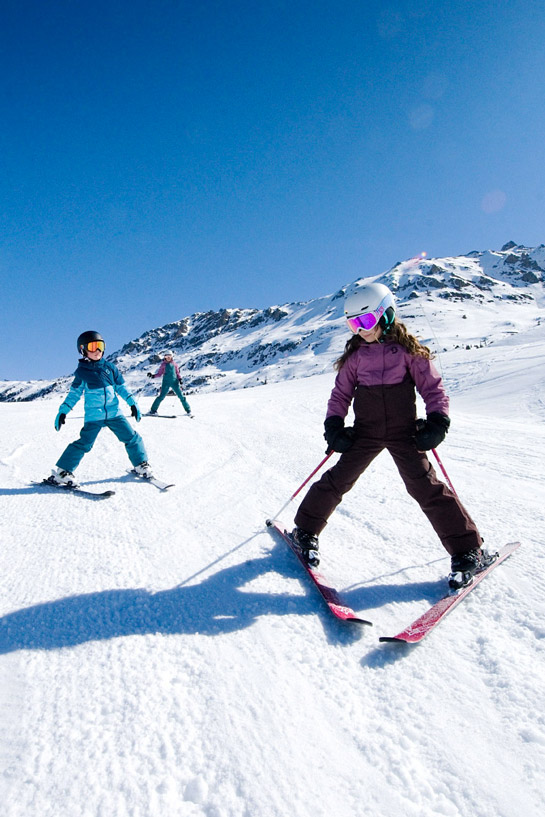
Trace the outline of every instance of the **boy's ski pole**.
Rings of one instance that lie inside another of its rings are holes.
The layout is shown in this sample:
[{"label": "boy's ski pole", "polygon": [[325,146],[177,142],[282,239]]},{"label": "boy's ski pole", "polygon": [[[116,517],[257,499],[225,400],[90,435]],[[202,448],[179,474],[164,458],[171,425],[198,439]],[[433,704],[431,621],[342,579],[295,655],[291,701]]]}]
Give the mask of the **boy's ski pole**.
[{"label": "boy's ski pole", "polygon": [[454,494],[458,496],[456,491],[453,486],[451,481],[437,452],[436,449],[432,449],[432,453],[433,453],[438,463],[448,485]]},{"label": "boy's ski pole", "polygon": [[322,467],[332,455],[334,452],[333,448],[327,452],[325,457],[313,471],[309,475],[304,481],[296,490],[291,496],[288,500],[277,512],[271,519],[278,519],[279,516],[310,480]]}]

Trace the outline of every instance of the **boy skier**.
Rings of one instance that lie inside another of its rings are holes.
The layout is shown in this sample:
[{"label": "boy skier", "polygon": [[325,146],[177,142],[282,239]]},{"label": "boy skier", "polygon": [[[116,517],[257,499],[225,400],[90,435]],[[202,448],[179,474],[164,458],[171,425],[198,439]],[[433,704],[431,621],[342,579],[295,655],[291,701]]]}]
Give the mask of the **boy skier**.
[{"label": "boy skier", "polygon": [[78,439],[67,446],[52,471],[51,482],[70,487],[78,487],[73,473],[85,454],[89,452],[102,428],[107,427],[124,443],[127,453],[136,473],[150,479],[152,475],[142,438],[133,428],[121,412],[118,395],[130,405],[132,415],[139,423],[141,414],[134,398],[125,385],[123,377],[115,365],[103,359],[105,342],[99,333],[87,330],[79,336],[77,342],[78,351],[82,356],[75,373],[75,377],[67,396],[60,407],[55,420],[55,430],[60,431],[68,413],[84,394],[84,423]]}]

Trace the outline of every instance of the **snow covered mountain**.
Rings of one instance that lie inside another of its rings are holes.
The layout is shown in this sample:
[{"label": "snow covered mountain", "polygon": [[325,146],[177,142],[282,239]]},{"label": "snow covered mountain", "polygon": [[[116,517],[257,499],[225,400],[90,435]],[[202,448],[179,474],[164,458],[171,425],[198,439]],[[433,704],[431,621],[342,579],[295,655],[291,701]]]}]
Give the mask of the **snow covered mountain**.
[{"label": "snow covered mountain", "polygon": [[[545,318],[545,244],[533,249],[509,242],[499,251],[476,251],[454,258],[427,259],[419,257],[400,262],[383,274],[369,278],[361,278],[332,294],[301,303],[290,303],[265,309],[235,308],[199,313],[148,331],[107,358],[117,363],[133,392],[143,395],[154,395],[158,386],[146,378],[147,372],[156,370],[166,349],[171,351],[184,376],[184,387],[187,392],[220,391],[243,388],[331,371],[332,363],[341,352],[348,334],[344,327],[343,306],[344,294],[371,280],[386,283],[396,294],[399,315],[420,338],[436,352],[445,352],[463,346],[470,348],[500,343],[511,334],[529,331]],[[71,375],[54,381],[6,382],[0,385],[0,401],[32,400],[67,390]]]}]

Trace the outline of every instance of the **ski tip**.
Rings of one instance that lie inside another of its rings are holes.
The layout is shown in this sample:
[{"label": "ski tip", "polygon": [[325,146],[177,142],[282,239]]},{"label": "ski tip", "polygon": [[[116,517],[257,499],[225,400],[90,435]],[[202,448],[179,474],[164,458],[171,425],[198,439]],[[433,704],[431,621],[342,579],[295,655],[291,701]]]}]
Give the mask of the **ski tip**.
[{"label": "ski tip", "polygon": [[398,637],[381,636],[379,638],[379,642],[386,643],[406,644],[410,643],[406,639]]},{"label": "ski tip", "polygon": [[326,602],[330,610],[337,618],[349,623],[360,625],[373,626],[372,622],[363,618],[355,613],[352,609],[343,605],[330,601]]}]

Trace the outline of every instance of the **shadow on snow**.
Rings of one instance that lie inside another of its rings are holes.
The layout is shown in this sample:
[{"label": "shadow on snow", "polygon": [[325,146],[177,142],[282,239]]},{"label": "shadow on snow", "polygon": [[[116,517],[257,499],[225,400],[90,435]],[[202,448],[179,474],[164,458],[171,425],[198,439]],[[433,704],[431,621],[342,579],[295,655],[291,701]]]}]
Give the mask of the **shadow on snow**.
[{"label": "shadow on snow", "polygon": [[[280,545],[275,545],[272,551],[264,557],[248,560],[217,572],[197,584],[184,584],[162,591],[150,591],[142,588],[105,590],[42,603],[10,613],[0,618],[0,654],[26,649],[56,649],[125,636],[156,634],[197,634],[216,636],[247,628],[262,615],[319,615],[329,641],[348,643],[360,637],[362,629],[333,620],[314,589],[301,574],[300,568]],[[287,577],[300,579],[306,594],[259,592],[243,589],[244,585],[270,572],[280,572]]]},{"label": "shadow on snow", "polygon": [[[141,588],[105,590],[42,603],[0,617],[0,655],[27,648],[49,650],[76,646],[84,643],[134,635],[164,634],[217,636],[248,628],[262,615],[312,615],[320,618],[328,642],[343,645],[352,643],[360,638],[365,629],[354,623],[340,622],[333,618],[291,554],[279,543],[264,557],[248,560],[216,572],[199,583],[188,584],[217,563],[212,563],[179,585],[166,590],[152,591]],[[343,601],[358,610],[370,610],[394,601],[432,600],[439,595],[440,582],[422,582],[413,584],[377,585],[354,588],[341,593]],[[243,589],[248,583],[270,572],[279,573],[291,579],[299,579],[305,595],[288,593],[258,592]],[[246,544],[247,540],[223,555],[228,556]]]}]

